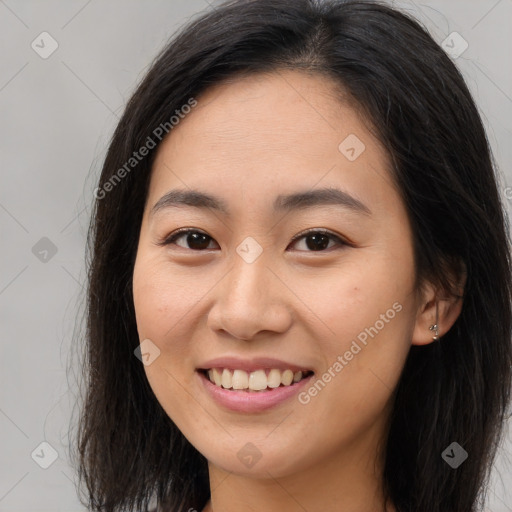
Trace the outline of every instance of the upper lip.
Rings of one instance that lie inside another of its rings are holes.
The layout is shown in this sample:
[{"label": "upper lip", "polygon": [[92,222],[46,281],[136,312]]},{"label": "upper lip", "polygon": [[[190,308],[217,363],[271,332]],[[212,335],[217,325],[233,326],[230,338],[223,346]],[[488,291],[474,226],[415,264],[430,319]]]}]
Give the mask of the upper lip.
[{"label": "upper lip", "polygon": [[311,369],[304,366],[268,357],[260,357],[248,359],[242,359],[235,357],[226,356],[205,361],[198,366],[198,370],[208,370],[214,368],[241,369],[247,372],[251,372],[261,369],[275,369],[284,370],[289,369],[294,372],[299,371],[312,371]]}]

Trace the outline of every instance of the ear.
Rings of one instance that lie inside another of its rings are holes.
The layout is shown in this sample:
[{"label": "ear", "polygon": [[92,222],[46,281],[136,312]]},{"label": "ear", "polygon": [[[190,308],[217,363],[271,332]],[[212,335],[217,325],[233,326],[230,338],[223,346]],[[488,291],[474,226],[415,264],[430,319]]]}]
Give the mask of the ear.
[{"label": "ear", "polygon": [[445,289],[441,289],[428,282],[423,284],[420,296],[415,325],[411,341],[411,345],[425,345],[434,342],[435,331],[429,328],[436,324],[436,303],[438,310],[437,324],[438,330],[438,340],[440,340],[451,328],[459,316],[462,309],[463,301],[463,294],[467,276],[465,268],[459,275],[454,291],[449,291]]}]

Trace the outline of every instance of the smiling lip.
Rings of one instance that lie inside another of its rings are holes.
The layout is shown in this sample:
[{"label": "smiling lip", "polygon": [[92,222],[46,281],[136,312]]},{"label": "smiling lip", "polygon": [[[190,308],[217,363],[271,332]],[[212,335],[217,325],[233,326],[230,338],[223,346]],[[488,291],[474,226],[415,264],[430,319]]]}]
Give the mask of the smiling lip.
[{"label": "smiling lip", "polygon": [[312,374],[298,382],[288,386],[282,386],[275,388],[262,391],[230,390],[217,386],[209,380],[207,376],[201,371],[195,371],[207,393],[213,398],[215,402],[223,407],[236,412],[253,413],[260,412],[278,405],[300,392],[313,376]]},{"label": "smiling lip", "polygon": [[275,368],[283,371],[290,368],[293,372],[300,371],[312,371],[311,369],[303,366],[299,366],[295,364],[272,358],[254,358],[250,360],[245,360],[234,357],[223,357],[221,358],[211,359],[201,364],[197,369],[200,370],[207,370],[213,368],[226,368],[234,370],[237,369],[243,370],[249,373],[261,369],[270,369]]},{"label": "smiling lip", "polygon": [[[248,413],[257,413],[274,407],[293,397],[303,389],[314,375],[309,368],[271,358],[257,358],[249,360],[244,360],[232,357],[223,357],[204,362],[196,370],[196,374],[205,390],[214,401],[222,407],[232,411]],[[260,391],[256,391],[225,389],[212,383],[206,375],[206,370],[213,368],[239,369],[248,372],[264,369],[276,369],[308,372],[311,374],[288,386],[281,386]]]}]

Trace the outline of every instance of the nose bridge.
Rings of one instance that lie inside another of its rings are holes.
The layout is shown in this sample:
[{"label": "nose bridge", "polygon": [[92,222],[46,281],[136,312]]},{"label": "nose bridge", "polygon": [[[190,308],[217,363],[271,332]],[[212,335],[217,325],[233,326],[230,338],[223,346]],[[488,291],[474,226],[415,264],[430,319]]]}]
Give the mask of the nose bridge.
[{"label": "nose bridge", "polygon": [[227,306],[239,309],[252,309],[256,312],[262,307],[264,302],[268,303],[271,298],[271,294],[267,295],[262,284],[268,281],[268,274],[272,274],[267,267],[270,256],[270,248],[264,249],[255,238],[248,236],[236,247],[236,253],[233,254],[231,270],[227,279],[228,293],[224,295],[223,300]]},{"label": "nose bridge", "polygon": [[235,261],[227,281],[228,292],[223,297],[225,304],[230,307],[247,308],[256,308],[262,298],[261,285],[265,279],[264,274],[269,271],[264,265],[262,260],[252,263],[248,263],[236,257]]},{"label": "nose bridge", "polygon": [[223,330],[238,338],[249,339],[261,330],[282,332],[289,326],[290,318],[284,291],[279,281],[268,267],[268,255],[261,254],[253,261],[249,258],[244,258],[243,242],[237,250],[243,253],[234,255],[233,265],[218,289],[216,300],[209,315],[210,328]]}]

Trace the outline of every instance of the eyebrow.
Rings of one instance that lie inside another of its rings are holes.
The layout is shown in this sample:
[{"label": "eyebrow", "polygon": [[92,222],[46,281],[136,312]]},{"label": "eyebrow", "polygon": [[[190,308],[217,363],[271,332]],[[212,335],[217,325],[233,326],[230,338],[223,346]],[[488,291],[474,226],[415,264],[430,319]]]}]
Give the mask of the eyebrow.
[{"label": "eyebrow", "polygon": [[[371,210],[362,202],[346,192],[336,188],[321,188],[284,195],[280,195],[275,199],[273,207],[274,212],[298,210],[320,206],[331,205],[339,206],[359,214],[371,215]],[[221,198],[196,190],[185,190],[175,189],[168,192],[158,200],[151,210],[151,216],[165,209],[184,206],[199,208],[212,209],[230,217],[230,212],[227,203]]]}]

